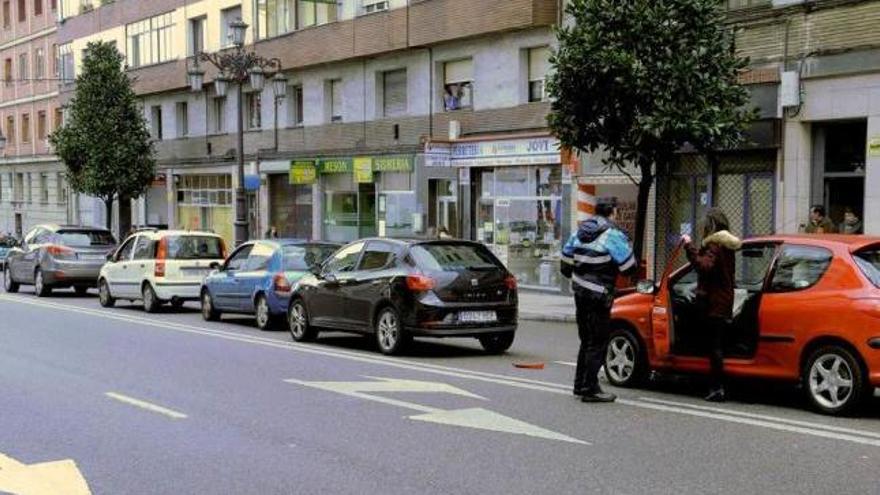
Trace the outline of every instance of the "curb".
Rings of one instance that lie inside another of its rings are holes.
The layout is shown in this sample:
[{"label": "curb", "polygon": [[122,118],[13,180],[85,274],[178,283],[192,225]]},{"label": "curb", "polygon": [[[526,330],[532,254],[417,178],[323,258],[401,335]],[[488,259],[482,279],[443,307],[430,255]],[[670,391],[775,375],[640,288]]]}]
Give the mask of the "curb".
[{"label": "curb", "polygon": [[576,323],[576,319],[575,315],[563,314],[559,315],[520,311],[517,318],[522,321],[554,322],[555,323]]}]

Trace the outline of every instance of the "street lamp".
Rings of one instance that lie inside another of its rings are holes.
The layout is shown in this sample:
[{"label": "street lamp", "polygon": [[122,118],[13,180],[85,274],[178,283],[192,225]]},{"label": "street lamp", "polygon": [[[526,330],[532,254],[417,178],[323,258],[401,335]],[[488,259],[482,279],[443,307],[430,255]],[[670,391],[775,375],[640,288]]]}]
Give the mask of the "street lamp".
[{"label": "street lamp", "polygon": [[274,104],[274,149],[277,153],[279,145],[279,135],[278,112],[280,101],[286,97],[288,80],[281,72],[277,72],[272,79],[273,90],[274,96],[273,100]]},{"label": "street lamp", "polygon": [[229,84],[237,84],[237,173],[238,183],[236,189],[235,212],[235,244],[239,245],[248,239],[248,227],[247,202],[244,184],[244,132],[243,87],[247,83],[256,91],[263,91],[267,74],[275,74],[273,84],[281,70],[281,61],[276,58],[267,59],[244,49],[245,35],[248,25],[240,19],[229,24],[229,36],[233,47],[216,53],[199,53],[194,58],[195,65],[187,71],[191,88],[195,92],[201,91],[204,83],[204,72],[199,66],[200,61],[208,62],[219,70],[219,74],[214,80],[215,93],[219,96],[226,96]]}]

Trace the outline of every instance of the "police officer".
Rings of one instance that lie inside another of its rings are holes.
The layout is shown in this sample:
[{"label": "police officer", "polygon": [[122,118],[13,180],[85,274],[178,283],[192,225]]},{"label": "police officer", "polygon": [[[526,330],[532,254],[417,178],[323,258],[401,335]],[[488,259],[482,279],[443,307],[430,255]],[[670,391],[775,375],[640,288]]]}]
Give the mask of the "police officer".
[{"label": "police officer", "polygon": [[609,322],[617,274],[631,275],[637,271],[637,264],[632,248],[625,233],[615,225],[616,203],[614,199],[599,200],[594,216],[580,224],[577,232],[573,233],[563,248],[561,271],[564,276],[571,279],[575,299],[578,330],[581,343],[575,372],[574,393],[584,402],[614,402],[616,396],[601,389],[598,382],[598,372],[603,364],[610,331]]}]

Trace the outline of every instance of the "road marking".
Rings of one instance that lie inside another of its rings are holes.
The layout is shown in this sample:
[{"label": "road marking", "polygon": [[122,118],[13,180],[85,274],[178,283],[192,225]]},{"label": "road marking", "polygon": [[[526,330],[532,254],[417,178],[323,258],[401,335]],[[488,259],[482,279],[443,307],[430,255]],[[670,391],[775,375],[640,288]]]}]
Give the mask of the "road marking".
[{"label": "road marking", "polygon": [[[12,296],[0,293],[0,300],[54,309],[132,323],[185,333],[200,335],[309,354],[339,358],[357,362],[382,365],[390,367],[508,386],[523,389],[566,395],[570,395],[570,385],[432,364],[396,358],[389,358],[360,352],[321,348],[312,344],[302,344],[208,328],[119,314],[114,311],[84,308],[72,305],[30,299],[26,296]],[[783,418],[775,418],[762,423],[745,423],[727,408],[723,414],[706,411],[695,411],[689,408],[666,406],[643,401],[621,398],[616,403],[642,408],[701,417],[729,422],[769,428],[772,422],[783,423],[790,421]],[[836,427],[819,423],[805,423],[811,426],[798,433],[853,442],[852,437],[871,438],[877,433],[865,430],[854,430],[852,435],[837,437],[811,433],[815,431],[833,431]]]},{"label": "road marking", "polygon": [[572,367],[576,367],[577,365],[577,363],[575,362],[561,361],[554,361],[555,364],[563,365]]},{"label": "road marking", "polygon": [[448,410],[365,393],[370,392],[413,392],[446,393],[485,400],[483,397],[443,383],[385,378],[376,378],[374,382],[349,382],[305,381],[287,378],[285,382],[332,392],[355,398],[372,401],[417,411],[423,414],[408,416],[412,420],[522,435],[585,445],[590,443],[555,432],[482,408],[472,408]]},{"label": "road marking", "polygon": [[187,415],[164,407],[131,397],[113,392],[106,392],[105,395],[118,401],[167,416],[176,419],[184,419],[188,417]]},{"label": "road marking", "polygon": [[75,462],[71,459],[27,465],[1,453],[0,454],[0,492],[18,495],[55,495],[59,494],[72,495],[90,495],[91,491]]}]

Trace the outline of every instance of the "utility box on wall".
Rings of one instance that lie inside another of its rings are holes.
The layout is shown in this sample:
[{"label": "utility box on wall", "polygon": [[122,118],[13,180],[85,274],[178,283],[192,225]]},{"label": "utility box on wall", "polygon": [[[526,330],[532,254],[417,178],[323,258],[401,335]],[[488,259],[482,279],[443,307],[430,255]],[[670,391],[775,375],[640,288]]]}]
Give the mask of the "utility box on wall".
[{"label": "utility box on wall", "polygon": [[782,108],[786,108],[799,106],[801,104],[800,79],[799,71],[784,71],[781,75],[779,90],[780,94],[779,98]]}]

